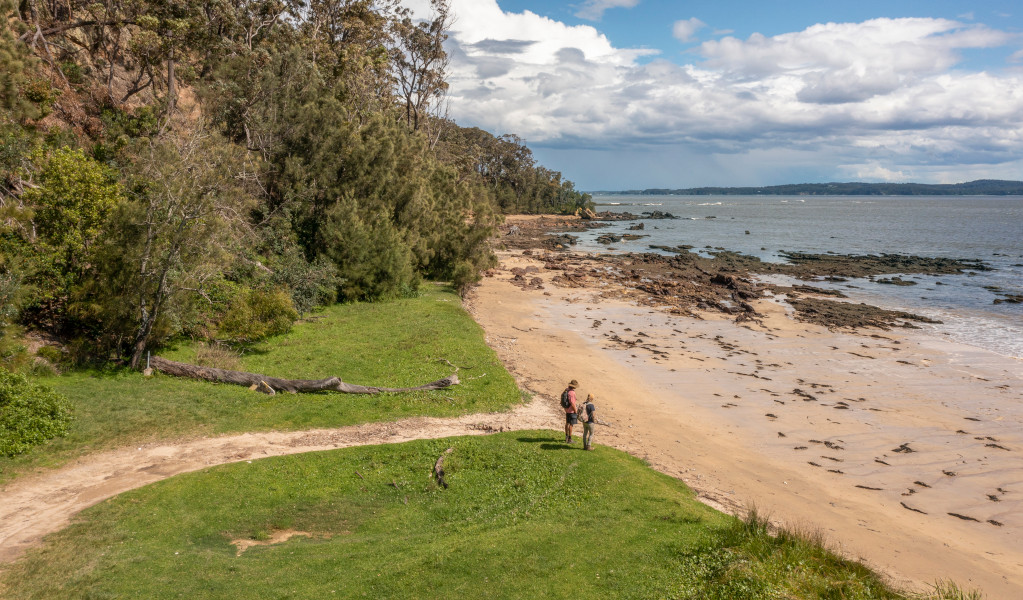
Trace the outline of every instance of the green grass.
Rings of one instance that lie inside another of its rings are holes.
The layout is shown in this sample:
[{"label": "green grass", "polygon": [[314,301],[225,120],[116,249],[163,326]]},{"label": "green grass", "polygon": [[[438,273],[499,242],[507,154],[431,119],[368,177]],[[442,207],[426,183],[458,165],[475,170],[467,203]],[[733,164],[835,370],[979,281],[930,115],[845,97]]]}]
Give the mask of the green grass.
[{"label": "green grass", "polygon": [[[158,375],[149,379],[133,371],[79,372],[41,380],[73,401],[76,420],[70,434],[13,459],[0,458],[0,484],[30,469],[55,466],[84,453],[153,440],[276,429],[286,430],[340,426],[418,416],[447,416],[505,409],[522,400],[513,380],[484,341],[483,331],[462,308],[457,295],[438,285],[426,284],[421,297],[388,302],[339,305],[312,316],[289,333],[258,345],[242,357],[240,369],[287,378],[320,378],[336,375],[351,383],[392,387],[412,387],[450,375],[454,369],[438,358],[462,367],[458,374],[464,383],[446,390],[366,396],[335,393],[265,396],[242,387],[208,383]],[[187,343],[159,353],[167,358],[189,362],[195,359],[195,348]]]},{"label": "green grass", "polygon": [[[72,526],[56,534],[8,570],[0,581],[4,598],[244,598],[248,599],[397,598],[505,598],[848,599],[902,598],[862,566],[844,561],[797,537],[769,534],[762,520],[738,521],[698,503],[684,484],[650,469],[637,459],[604,447],[586,453],[557,442],[554,432],[520,432],[481,437],[452,438],[288,456],[222,466],[176,477],[124,494],[84,511]],[[291,529],[312,533],[275,545],[253,547],[238,557],[232,539],[266,540],[274,531]],[[429,476],[435,461],[447,447],[455,448],[444,460],[449,489],[443,489]]]}]

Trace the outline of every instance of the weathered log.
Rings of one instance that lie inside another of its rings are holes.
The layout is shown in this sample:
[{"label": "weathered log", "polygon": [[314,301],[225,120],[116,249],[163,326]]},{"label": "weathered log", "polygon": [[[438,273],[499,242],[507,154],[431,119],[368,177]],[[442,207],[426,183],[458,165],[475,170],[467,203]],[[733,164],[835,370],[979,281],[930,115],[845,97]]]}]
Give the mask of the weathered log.
[{"label": "weathered log", "polygon": [[152,357],[150,363],[151,367],[165,374],[222,383],[228,383],[246,386],[258,386],[263,383],[278,392],[306,392],[333,391],[356,394],[374,394],[384,392],[403,392],[443,389],[460,383],[457,374],[420,386],[405,388],[392,388],[365,386],[346,383],[337,377],[317,380],[300,380],[276,378],[260,374],[205,367],[173,361],[159,357]]}]

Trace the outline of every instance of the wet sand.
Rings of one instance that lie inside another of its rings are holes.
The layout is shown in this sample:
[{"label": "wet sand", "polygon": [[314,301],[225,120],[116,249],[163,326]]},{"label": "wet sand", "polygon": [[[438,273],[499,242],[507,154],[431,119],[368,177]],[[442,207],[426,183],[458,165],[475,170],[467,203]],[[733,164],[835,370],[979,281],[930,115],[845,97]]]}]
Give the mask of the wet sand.
[{"label": "wet sand", "polygon": [[[613,280],[596,277],[553,284],[557,271],[543,269],[542,250],[527,256],[518,250],[500,252],[501,263],[466,302],[507,366],[525,388],[553,403],[568,379],[578,378],[582,394],[594,393],[600,417],[609,426],[597,428],[596,441],[646,458],[653,467],[684,480],[709,504],[737,514],[752,505],[782,526],[823,532],[834,549],[887,574],[895,583],[923,590],[939,579],[949,579],[994,598],[1023,598],[1023,361],[929,337],[919,331],[865,329],[841,332],[791,320],[791,309],[767,299],[753,302],[763,320],[738,324],[721,315],[681,316],[622,294]],[[512,268],[528,275],[513,282]]]}]

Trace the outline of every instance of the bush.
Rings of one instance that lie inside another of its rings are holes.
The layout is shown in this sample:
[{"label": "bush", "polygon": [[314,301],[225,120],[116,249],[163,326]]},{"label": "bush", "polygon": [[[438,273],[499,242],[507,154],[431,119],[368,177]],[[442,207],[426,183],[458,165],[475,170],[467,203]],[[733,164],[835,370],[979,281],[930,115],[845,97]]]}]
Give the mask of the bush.
[{"label": "bush", "polygon": [[251,343],[272,336],[287,333],[298,316],[289,294],[282,290],[267,291],[249,290],[237,297],[219,327],[219,335],[229,341],[239,343]]},{"label": "bush", "polygon": [[71,405],[66,397],[44,386],[32,383],[25,376],[0,370],[0,455],[10,457],[26,452],[32,447],[53,438],[67,434],[72,420]]}]

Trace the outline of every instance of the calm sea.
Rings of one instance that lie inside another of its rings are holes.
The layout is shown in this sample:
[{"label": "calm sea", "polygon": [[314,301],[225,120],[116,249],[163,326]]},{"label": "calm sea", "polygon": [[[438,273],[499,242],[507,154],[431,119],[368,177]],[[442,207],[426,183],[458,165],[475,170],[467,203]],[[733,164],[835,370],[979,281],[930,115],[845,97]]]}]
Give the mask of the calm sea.
[{"label": "calm sea", "polygon": [[603,195],[593,197],[599,210],[638,213],[656,210],[670,212],[680,220],[645,220],[645,239],[614,244],[614,251],[594,241],[603,232],[625,232],[631,223],[625,222],[582,234],[577,249],[598,252],[645,252],[650,245],[692,245],[704,252],[722,248],[756,256],[767,261],[781,261],[780,251],[832,252],[846,254],[898,253],[937,257],[981,259],[996,270],[949,276],[903,276],[918,285],[902,286],[878,284],[862,278],[824,286],[839,289],[853,300],[913,312],[943,321],[942,325],[924,326],[939,336],[1023,359],[1023,304],[993,303],[1004,294],[1023,295],[1023,197],[970,196],[966,197],[767,196],[625,196]]}]

